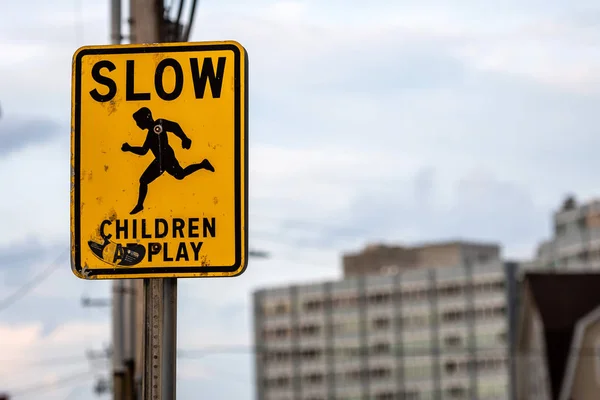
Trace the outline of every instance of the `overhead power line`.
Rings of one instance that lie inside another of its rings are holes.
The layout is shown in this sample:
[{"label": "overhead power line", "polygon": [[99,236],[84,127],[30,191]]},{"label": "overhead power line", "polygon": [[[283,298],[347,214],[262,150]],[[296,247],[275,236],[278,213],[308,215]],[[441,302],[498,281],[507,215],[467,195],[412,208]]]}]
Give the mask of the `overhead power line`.
[{"label": "overhead power line", "polygon": [[86,372],[80,373],[60,378],[53,382],[37,384],[10,391],[11,398],[17,398],[21,396],[28,395],[39,392],[45,392],[67,386],[73,382],[77,381],[80,384],[83,380],[92,379],[95,377],[91,372],[87,371]]},{"label": "overhead power line", "polygon": [[60,262],[65,255],[68,251],[68,249],[60,253],[60,255],[56,258],[54,262],[50,264],[43,270],[38,274],[31,280],[20,287],[11,294],[0,301],[0,312],[8,308],[26,295],[37,286],[51,275],[58,267],[62,265]]},{"label": "overhead power line", "polygon": [[183,9],[183,6],[185,2],[185,0],[180,0],[176,19],[175,22],[178,27],[181,21],[181,17]]},{"label": "overhead power line", "polygon": [[28,360],[20,359],[4,360],[0,361],[3,365],[11,365],[15,367],[31,367],[51,365],[53,366],[64,365],[71,365],[84,362],[89,362],[89,359],[84,356],[80,355],[72,355],[74,356],[52,357],[41,359],[40,358],[36,359]]},{"label": "overhead power line", "polygon": [[[223,346],[216,345],[214,346],[207,346],[200,348],[191,348],[177,349],[178,357],[189,359],[202,358],[209,355],[259,354],[265,352],[279,352],[289,350],[289,348],[285,348],[264,346],[262,350],[254,345],[245,345]],[[412,348],[405,348],[403,351],[403,357],[418,357],[431,355],[433,351],[438,352],[444,355],[456,355],[467,354],[473,352],[480,354],[502,351],[506,350],[506,346],[499,346],[495,347],[481,347],[474,349],[462,348],[450,349],[434,347]],[[35,360],[30,360],[30,363],[15,359],[9,360],[0,360],[0,364],[26,366],[42,365],[54,363],[58,364],[63,363],[72,365],[81,361],[90,360],[79,356],[66,356],[62,358],[51,358]],[[340,351],[347,350],[353,350],[359,348],[358,346],[344,346],[328,347],[314,346],[315,349],[327,351],[336,350]],[[582,347],[577,350],[583,356],[597,356],[596,348],[590,347]],[[540,354],[538,355],[543,355],[543,349],[534,349],[523,356]],[[96,361],[103,358],[109,359],[109,353],[95,356]]]},{"label": "overhead power line", "polygon": [[197,4],[197,0],[192,0],[191,12],[190,15],[188,23],[185,28],[183,35],[182,41],[188,42],[190,34],[193,23],[194,18]]}]

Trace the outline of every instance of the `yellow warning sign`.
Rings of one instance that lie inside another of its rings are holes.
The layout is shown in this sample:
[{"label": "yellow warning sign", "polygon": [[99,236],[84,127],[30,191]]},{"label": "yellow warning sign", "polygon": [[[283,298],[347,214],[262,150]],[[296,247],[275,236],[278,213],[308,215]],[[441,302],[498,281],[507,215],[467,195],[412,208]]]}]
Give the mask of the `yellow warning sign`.
[{"label": "yellow warning sign", "polygon": [[72,77],[72,137],[71,242],[72,268],[76,276],[85,279],[237,276],[243,272],[247,263],[247,179],[248,175],[247,128],[247,53],[239,43],[229,42],[178,43],[81,47],[74,55]]}]

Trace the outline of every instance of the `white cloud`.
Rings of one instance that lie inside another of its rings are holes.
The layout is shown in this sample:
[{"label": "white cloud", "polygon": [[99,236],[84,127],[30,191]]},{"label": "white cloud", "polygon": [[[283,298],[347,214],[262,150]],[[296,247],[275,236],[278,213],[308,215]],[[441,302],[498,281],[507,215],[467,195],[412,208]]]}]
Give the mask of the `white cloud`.
[{"label": "white cloud", "polygon": [[305,18],[305,14],[307,10],[307,3],[300,1],[281,1],[270,4],[261,14],[266,16],[270,19],[282,21],[291,21],[300,20]]},{"label": "white cloud", "polygon": [[46,55],[45,48],[41,45],[28,45],[12,43],[0,43],[0,53],[7,55],[0,60],[0,68],[15,68],[22,67],[27,62]]},{"label": "white cloud", "polygon": [[0,215],[5,222],[0,229],[0,243],[4,244],[31,235],[54,237],[63,237],[68,241],[69,217],[69,156],[64,145],[68,142],[68,133],[58,142],[26,148],[12,154],[6,158],[0,160],[0,187],[10,188],[11,196],[5,196],[0,203]]},{"label": "white cloud", "polygon": [[188,360],[179,360],[177,368],[177,379],[182,380],[203,380],[212,379],[213,375],[210,370],[211,369],[196,363],[185,362]]},{"label": "white cloud", "polygon": [[[0,363],[0,384],[2,388],[10,393],[14,391],[15,399],[21,391],[24,395],[31,389],[36,389],[32,396],[44,393],[44,398],[55,399],[64,398],[66,390],[62,385],[62,380],[66,377],[81,375],[90,369],[89,364],[84,355],[83,349],[92,347],[107,340],[108,328],[108,323],[92,323],[85,321],[73,321],[59,327],[48,334],[44,334],[42,324],[34,322],[26,324],[12,325],[0,324],[0,354],[2,354],[2,363]],[[89,376],[94,378],[94,372],[90,371]],[[38,389],[38,385],[43,385],[48,387]]]}]

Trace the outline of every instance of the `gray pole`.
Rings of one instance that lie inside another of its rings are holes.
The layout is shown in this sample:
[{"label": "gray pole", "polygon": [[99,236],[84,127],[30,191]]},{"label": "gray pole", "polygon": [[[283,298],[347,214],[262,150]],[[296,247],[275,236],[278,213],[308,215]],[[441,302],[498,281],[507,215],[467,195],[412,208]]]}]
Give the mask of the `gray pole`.
[{"label": "gray pole", "polygon": [[121,0],[111,0],[111,33],[110,38],[112,44],[120,44],[122,40],[121,24],[122,20],[121,7]]},{"label": "gray pole", "polygon": [[124,357],[125,379],[124,386],[125,396],[125,400],[135,400],[135,368],[136,331],[135,282],[129,279],[124,281],[124,290],[123,305],[124,311],[123,315],[124,327]]},{"label": "gray pole", "polygon": [[[112,331],[113,353],[113,396],[114,400],[125,400],[124,395],[124,375],[125,375],[123,347],[124,343],[124,333],[123,314],[124,306],[123,295],[125,286],[123,280],[114,280],[112,284],[113,299],[112,306]],[[120,44],[122,39],[121,24],[121,0],[111,0],[111,8],[110,12],[111,16],[111,30],[110,39],[112,44]]]},{"label": "gray pole", "polygon": [[[143,279],[144,320],[143,327],[142,383],[141,400],[174,400],[176,383],[176,329],[177,281],[173,278],[165,279]],[[165,29],[163,19],[163,13],[164,9],[163,0],[131,0],[131,21],[132,25],[131,36],[131,43],[159,43],[165,40],[164,35]]]},{"label": "gray pole", "polygon": [[166,400],[174,400],[176,397],[176,361],[177,317],[177,278],[165,278],[163,281],[163,327],[164,325],[162,340],[163,354],[161,367],[163,376],[162,393],[161,399]]},{"label": "gray pole", "polygon": [[113,395],[114,400],[124,400],[124,379],[125,371],[123,359],[123,312],[123,280],[115,280],[113,283],[113,294],[112,317],[113,321],[112,328],[112,350],[113,372]]}]

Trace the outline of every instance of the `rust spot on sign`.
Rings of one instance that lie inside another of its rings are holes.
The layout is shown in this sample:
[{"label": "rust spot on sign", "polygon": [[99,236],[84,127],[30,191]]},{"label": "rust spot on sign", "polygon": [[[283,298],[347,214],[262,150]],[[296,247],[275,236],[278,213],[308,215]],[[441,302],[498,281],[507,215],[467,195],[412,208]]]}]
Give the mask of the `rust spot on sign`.
[{"label": "rust spot on sign", "polygon": [[163,53],[155,53],[154,58],[156,64],[161,63],[159,62],[166,58],[166,55]]},{"label": "rust spot on sign", "polygon": [[200,260],[201,262],[201,266],[210,266],[210,259],[209,261],[206,255],[203,255]]},{"label": "rust spot on sign", "polygon": [[117,214],[113,207],[109,213],[107,217],[107,219],[111,221],[112,222],[116,220],[117,218]]},{"label": "rust spot on sign", "polygon": [[113,99],[109,101],[107,106],[108,108],[108,114],[110,115],[117,111],[117,107],[119,102],[120,102],[120,99]]},{"label": "rust spot on sign", "polygon": [[213,199],[213,204],[216,205],[218,204],[218,199],[219,198],[215,197]]}]

